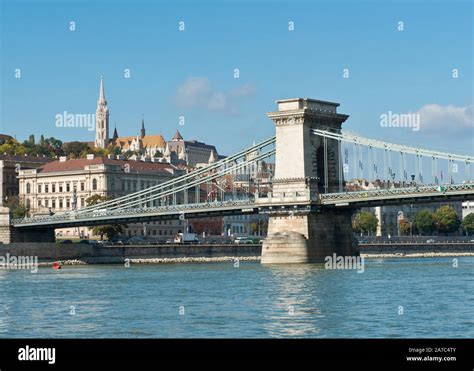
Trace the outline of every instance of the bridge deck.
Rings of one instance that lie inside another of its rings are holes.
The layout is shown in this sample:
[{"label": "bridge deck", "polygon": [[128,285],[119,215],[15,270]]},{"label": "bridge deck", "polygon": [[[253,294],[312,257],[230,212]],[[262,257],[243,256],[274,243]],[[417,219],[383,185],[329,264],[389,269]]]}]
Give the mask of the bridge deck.
[{"label": "bridge deck", "polygon": [[275,210],[280,207],[303,205],[315,206],[322,209],[326,207],[343,207],[354,208],[400,204],[407,204],[473,199],[474,195],[474,184],[462,184],[460,185],[451,185],[441,189],[436,186],[431,186],[339,193],[321,194],[317,200],[312,200],[296,202],[290,198],[273,198],[267,200],[260,198],[257,203],[254,199],[245,200],[173,205],[150,208],[141,208],[107,211],[107,209],[94,211],[90,213],[70,212],[49,216],[38,216],[13,220],[12,225],[17,228],[40,228],[49,227],[56,228],[82,226],[91,226],[105,224],[123,224],[157,220],[175,219],[182,218],[190,219],[194,218],[258,213],[260,211],[266,211],[270,208]]}]

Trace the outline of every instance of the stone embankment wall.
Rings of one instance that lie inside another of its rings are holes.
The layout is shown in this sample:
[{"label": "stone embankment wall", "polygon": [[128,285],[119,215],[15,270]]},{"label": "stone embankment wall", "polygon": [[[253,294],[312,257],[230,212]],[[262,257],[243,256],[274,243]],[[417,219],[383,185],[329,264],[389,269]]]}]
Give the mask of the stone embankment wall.
[{"label": "stone embankment wall", "polygon": [[159,258],[183,258],[240,257],[260,256],[261,252],[261,245],[149,245],[104,246],[96,246],[85,244],[30,243],[12,243],[10,244],[0,245],[0,256],[6,256],[7,252],[10,256],[37,256],[39,261],[78,260],[87,262],[104,263],[122,262],[125,258],[134,259]]}]

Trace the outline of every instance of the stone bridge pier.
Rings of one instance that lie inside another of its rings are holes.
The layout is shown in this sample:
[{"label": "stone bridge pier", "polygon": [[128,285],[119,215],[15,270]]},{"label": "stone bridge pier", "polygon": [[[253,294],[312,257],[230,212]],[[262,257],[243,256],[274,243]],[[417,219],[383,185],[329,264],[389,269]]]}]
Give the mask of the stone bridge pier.
[{"label": "stone bridge pier", "polygon": [[347,208],[322,208],[319,202],[319,194],[342,191],[344,179],[342,170],[340,144],[337,140],[316,136],[311,133],[312,128],[340,133],[341,125],[350,116],[337,113],[338,103],[309,99],[297,98],[277,101],[278,111],[269,113],[268,117],[274,121],[276,128],[276,164],[272,193],[267,198],[259,199],[260,211],[269,213],[268,237],[263,241],[261,264],[284,263],[301,263],[324,262],[325,257],[334,254],[346,256],[358,255],[357,241],[353,236],[351,221],[352,210]]}]

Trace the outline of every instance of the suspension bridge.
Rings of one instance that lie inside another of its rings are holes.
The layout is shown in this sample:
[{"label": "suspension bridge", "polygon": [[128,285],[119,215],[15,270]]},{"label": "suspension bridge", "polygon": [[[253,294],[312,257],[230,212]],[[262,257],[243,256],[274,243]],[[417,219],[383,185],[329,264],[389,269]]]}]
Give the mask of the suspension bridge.
[{"label": "suspension bridge", "polygon": [[[269,232],[262,249],[262,262],[277,263],[320,261],[322,257],[336,252],[345,255],[357,254],[357,247],[352,237],[351,216],[356,208],[371,206],[473,199],[474,185],[471,174],[473,156],[442,152],[430,149],[418,148],[367,138],[341,129],[342,124],[349,116],[337,113],[338,103],[299,98],[278,101],[278,110],[267,115],[275,122],[276,135],[214,163],[152,187],[98,204],[54,215],[39,215],[11,220],[11,225],[16,231],[120,223],[132,223],[166,219],[187,219],[250,213],[265,213],[269,215]],[[275,172],[262,176],[271,163],[275,163]]]}]

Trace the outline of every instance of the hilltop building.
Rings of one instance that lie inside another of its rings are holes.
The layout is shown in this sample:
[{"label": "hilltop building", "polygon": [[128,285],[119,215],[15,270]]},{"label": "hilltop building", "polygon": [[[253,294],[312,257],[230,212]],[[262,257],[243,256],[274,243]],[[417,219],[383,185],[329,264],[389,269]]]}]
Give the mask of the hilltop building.
[{"label": "hilltop building", "polygon": [[131,136],[120,137],[115,126],[111,139],[109,136],[109,111],[105,97],[103,78],[101,76],[99,98],[97,102],[96,117],[96,138],[94,144],[95,147],[105,149],[110,145],[120,148],[120,152],[124,154],[130,151],[136,153],[141,157],[152,158],[156,157],[161,159],[162,162],[167,162],[182,167],[184,166],[193,168],[206,165],[217,161],[223,157],[219,156],[215,146],[194,140],[185,140],[178,130],[171,140],[167,142],[162,135],[147,135],[145,125],[144,119],[142,118],[139,134]]}]

